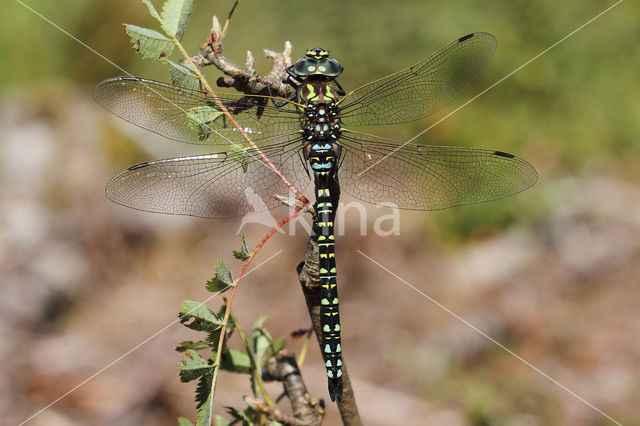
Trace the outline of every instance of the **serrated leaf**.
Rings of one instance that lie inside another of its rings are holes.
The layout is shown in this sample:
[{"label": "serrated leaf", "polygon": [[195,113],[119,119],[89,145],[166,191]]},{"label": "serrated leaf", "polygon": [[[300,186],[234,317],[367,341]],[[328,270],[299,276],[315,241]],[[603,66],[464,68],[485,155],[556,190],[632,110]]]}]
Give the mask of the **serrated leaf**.
[{"label": "serrated leaf", "polygon": [[216,273],[214,277],[206,283],[206,287],[209,292],[223,292],[227,290],[232,287],[234,282],[232,273],[229,267],[221,261],[216,262]]},{"label": "serrated leaf", "polygon": [[213,374],[208,374],[201,377],[196,390],[196,397],[198,412],[196,426],[211,426],[212,414],[212,407],[214,395],[214,391]]},{"label": "serrated leaf", "polygon": [[126,32],[129,36],[132,44],[137,51],[139,53],[146,59],[161,59],[171,54],[173,50],[174,46],[173,42],[157,31],[129,24],[125,24]]},{"label": "serrated leaf", "polygon": [[215,366],[211,365],[195,351],[190,349],[185,351],[181,355],[182,359],[179,363],[179,377],[182,382],[188,382],[213,372]]},{"label": "serrated leaf", "polygon": [[179,343],[175,348],[176,351],[182,352],[188,349],[196,350],[207,349],[205,348],[210,348],[211,346],[208,342],[204,341],[199,341],[195,342],[188,340],[184,340]]},{"label": "serrated leaf", "polygon": [[178,417],[178,425],[181,426],[194,426],[193,423],[189,420],[183,417]]},{"label": "serrated leaf", "polygon": [[246,261],[250,256],[245,237],[244,235],[241,235],[241,246],[239,251],[237,251],[233,250],[233,256],[237,259],[241,260],[242,261]]},{"label": "serrated leaf", "polygon": [[[220,339],[221,328],[209,333],[206,340],[209,344],[213,351],[217,351],[218,346]],[[225,329],[225,338],[222,345],[226,345],[226,344],[233,333],[236,327],[236,325],[231,315],[228,319],[227,325]],[[219,313],[217,314],[219,318],[224,318],[224,309],[221,309]]]},{"label": "serrated leaf", "polygon": [[251,362],[249,356],[245,353],[236,349],[229,349],[224,352],[222,360],[220,364],[220,368],[224,370],[232,372],[237,373],[247,374],[251,372]]},{"label": "serrated leaf", "polygon": [[250,157],[249,153],[249,148],[245,146],[238,144],[233,144],[231,149],[228,154],[230,158],[234,161],[238,162],[242,167],[244,173],[248,172],[247,171]]},{"label": "serrated leaf", "polygon": [[165,60],[169,66],[171,76],[173,84],[182,87],[193,89],[200,90],[201,86],[201,82],[197,76],[193,71],[190,66],[180,63],[175,63],[169,60]]},{"label": "serrated leaf", "polygon": [[212,387],[213,374],[208,373],[201,376],[198,383],[196,390],[196,397],[195,399],[197,403],[197,408],[199,408],[206,402],[210,395]]},{"label": "serrated leaf", "polygon": [[241,420],[246,423],[242,423],[244,424],[253,424],[251,420],[247,415],[245,412],[242,412],[232,407],[225,407],[228,413],[236,419]]},{"label": "serrated leaf", "polygon": [[191,15],[193,4],[193,0],[167,0],[163,5],[161,15],[164,24],[171,34],[175,35],[178,40],[181,40]]},{"label": "serrated leaf", "polygon": [[213,332],[221,328],[222,324],[222,320],[205,305],[199,302],[190,300],[184,300],[178,316],[181,323],[190,328],[199,331]]},{"label": "serrated leaf", "polygon": [[200,106],[191,108],[186,112],[188,125],[198,132],[199,138],[201,141],[209,138],[212,132],[212,123],[225,115],[223,113],[209,106]]}]

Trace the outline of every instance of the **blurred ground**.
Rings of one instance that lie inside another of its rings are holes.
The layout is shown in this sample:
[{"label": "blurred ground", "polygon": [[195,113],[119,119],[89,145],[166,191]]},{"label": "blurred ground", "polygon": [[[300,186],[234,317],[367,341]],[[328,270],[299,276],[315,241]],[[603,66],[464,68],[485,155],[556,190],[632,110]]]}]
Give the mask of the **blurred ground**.
[{"label": "blurred ground", "polygon": [[[365,424],[490,425],[601,425],[613,423],[357,253],[365,253],[624,425],[640,425],[640,291],[640,230],[639,117],[637,4],[628,1],[430,132],[422,142],[509,150],[535,164],[541,179],[534,188],[508,200],[432,213],[402,212],[400,236],[380,237],[371,232],[377,216],[388,213],[370,206],[367,211],[367,236],[360,236],[358,215],[348,214],[346,232],[337,242],[344,349]],[[178,383],[176,342],[197,336],[181,326],[172,325],[182,300],[209,297],[203,286],[218,258],[240,268],[231,255],[242,219],[217,221],[146,214],[113,205],[102,191],[109,177],[137,161],[183,153],[185,149],[118,121],[93,103],[90,88],[102,79],[121,73],[11,1],[0,23],[1,70],[0,115],[0,330],[1,334],[0,415],[6,424],[18,424],[149,338],[155,336],[31,421],[35,425],[173,425],[178,414],[194,419],[193,386]],[[230,58],[242,62],[245,49],[278,48],[286,38],[293,42],[296,56],[310,45],[325,45],[346,64],[343,86],[352,87],[416,61],[469,31],[490,31],[502,44],[482,79],[456,105],[494,82],[611,4],[600,2],[492,2],[490,7],[472,2],[326,3],[326,22],[314,29],[301,24],[311,11],[269,1],[258,12],[242,2],[227,47]],[[243,280],[234,309],[246,328],[261,314],[270,316],[266,327],[278,337],[309,324],[294,269],[303,256],[306,237],[276,235],[254,265],[283,250]],[[63,1],[58,5],[36,0],[29,4],[135,74],[164,79],[164,67],[135,57],[119,25],[123,22],[152,25],[137,2]],[[229,5],[201,3],[185,43],[193,54],[206,35],[211,14],[224,15]],[[221,375],[215,408],[238,404],[249,389],[246,376]],[[326,398],[326,379],[319,352],[314,347],[302,370],[311,394]],[[376,130],[379,134],[411,137],[429,124],[425,123]],[[268,228],[251,223],[242,229],[251,245],[260,240]],[[339,421],[334,406],[330,404],[326,425]],[[290,350],[299,350],[299,343],[288,340]],[[248,30],[260,24],[260,37]]]}]

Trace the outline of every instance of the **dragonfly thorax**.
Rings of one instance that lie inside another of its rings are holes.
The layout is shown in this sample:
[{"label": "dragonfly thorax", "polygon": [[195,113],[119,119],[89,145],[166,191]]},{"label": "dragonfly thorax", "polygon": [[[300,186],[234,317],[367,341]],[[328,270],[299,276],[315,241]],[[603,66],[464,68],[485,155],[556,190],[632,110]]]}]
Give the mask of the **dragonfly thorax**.
[{"label": "dragonfly thorax", "polygon": [[333,102],[327,103],[307,104],[304,111],[305,117],[305,124],[303,128],[303,137],[305,141],[336,140],[340,137],[342,132],[340,124],[339,111],[337,105]]}]

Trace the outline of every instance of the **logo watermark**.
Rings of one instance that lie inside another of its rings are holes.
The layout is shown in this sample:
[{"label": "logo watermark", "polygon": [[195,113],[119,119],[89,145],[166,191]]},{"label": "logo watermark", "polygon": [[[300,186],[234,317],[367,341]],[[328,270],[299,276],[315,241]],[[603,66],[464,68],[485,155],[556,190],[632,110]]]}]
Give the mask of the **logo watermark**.
[{"label": "logo watermark", "polygon": [[[386,203],[382,205],[373,205],[355,200],[346,203],[340,202],[335,216],[334,235],[343,236],[347,231],[347,222],[350,230],[357,224],[359,230],[359,235],[364,236],[373,234],[379,236],[400,236],[400,210],[392,203]],[[247,198],[260,201],[251,203],[256,211],[266,210],[259,213],[249,214],[244,216],[236,232],[237,235],[241,234],[246,225],[259,225],[271,229],[275,227],[279,222],[274,216],[271,210],[267,210],[265,202],[255,196]],[[309,214],[295,218],[282,228],[278,229],[279,233],[294,236],[299,234],[310,235],[312,228],[312,222]],[[293,213],[293,209],[289,209],[288,215]],[[280,209],[275,212],[283,211]]]}]

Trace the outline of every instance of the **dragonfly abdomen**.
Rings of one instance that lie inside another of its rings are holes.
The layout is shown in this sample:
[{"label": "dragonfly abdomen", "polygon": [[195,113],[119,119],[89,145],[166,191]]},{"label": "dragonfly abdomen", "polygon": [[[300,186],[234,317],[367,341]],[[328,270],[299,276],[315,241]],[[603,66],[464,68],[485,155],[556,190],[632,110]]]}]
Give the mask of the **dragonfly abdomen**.
[{"label": "dragonfly abdomen", "polygon": [[[316,187],[317,193],[315,209],[317,214],[317,219],[314,225],[319,252],[320,310],[322,331],[322,352],[329,381],[329,393],[332,401],[341,400],[342,390],[342,384],[341,329],[339,317],[339,306],[336,275],[335,251],[334,220],[338,197],[333,191],[339,191],[336,185],[332,185],[331,179],[325,179],[325,172],[321,175],[316,175]],[[321,164],[312,162],[312,166]]]}]

